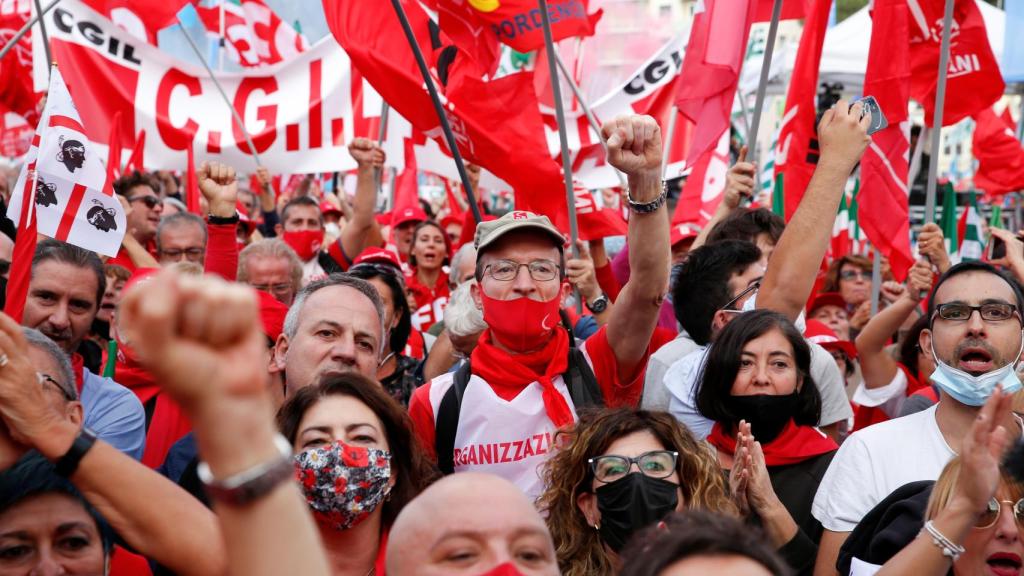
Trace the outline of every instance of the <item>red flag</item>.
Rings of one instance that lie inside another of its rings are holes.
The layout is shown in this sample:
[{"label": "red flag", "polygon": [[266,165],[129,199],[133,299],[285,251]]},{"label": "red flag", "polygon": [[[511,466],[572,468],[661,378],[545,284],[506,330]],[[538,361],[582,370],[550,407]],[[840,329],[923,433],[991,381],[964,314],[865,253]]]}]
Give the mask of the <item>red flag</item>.
[{"label": "red flag", "polygon": [[87,5],[98,13],[102,14],[119,26],[137,37],[147,39],[151,44],[156,45],[157,33],[174,22],[177,14],[188,2],[188,0],[81,0]]},{"label": "red flag", "polygon": [[141,130],[138,135],[133,149],[123,171],[125,173],[135,171],[144,172],[144,152],[146,135],[145,130]]},{"label": "red flag", "polygon": [[816,100],[819,68],[832,0],[812,0],[812,7],[804,26],[786,99],[786,109],[780,129],[776,154],[775,175],[783,174],[783,190],[785,197],[786,221],[790,219],[797,208],[810,180],[818,159],[818,149],[816,133]]},{"label": "red flag", "polygon": [[696,223],[701,227],[705,226],[714,214],[723,198],[729,164],[729,132],[722,133],[715,148],[708,151],[698,159],[684,185],[672,221],[673,223],[684,222]]},{"label": "red flag", "polygon": [[200,193],[198,183],[194,158],[194,142],[187,147],[186,197],[186,205],[188,212],[199,215],[201,214]]},{"label": "red flag", "polygon": [[219,5],[204,7],[197,4],[195,8],[204,26],[211,36],[219,37],[222,5],[224,18],[224,35],[229,56],[245,68],[278,63],[306,50],[310,46],[305,37],[297,32],[261,0],[243,0],[240,4],[224,1]]},{"label": "red flag", "polygon": [[973,116],[976,123],[971,150],[980,163],[974,177],[974,186],[990,195],[994,195],[1024,189],[1024,149],[1015,136],[1015,126],[1007,108],[1002,117],[997,116],[991,107],[987,107]]},{"label": "red flag", "polygon": [[[31,275],[31,264],[36,249],[37,237],[35,202],[24,200],[35,198],[32,189],[36,184],[35,178],[26,178],[24,186],[21,192],[22,196],[21,206],[16,239],[12,257],[12,264],[8,280],[4,312],[20,324],[27,296]],[[28,174],[34,173],[35,167],[35,161],[28,168]]]},{"label": "red flag", "polygon": [[677,84],[676,105],[683,116],[696,125],[687,163],[691,164],[713,147],[722,133],[730,125],[730,116],[751,24],[757,4],[755,0],[705,0],[705,10],[695,17],[688,46],[685,54],[681,76]]},{"label": "red flag", "polygon": [[870,241],[889,259],[894,276],[899,280],[904,279],[913,261],[909,239],[908,189],[907,187],[909,139],[902,125],[907,120],[910,83],[909,48],[907,43],[898,40],[909,37],[909,10],[906,0],[876,0],[872,13],[873,27],[863,93],[873,95],[887,115],[889,127],[874,134],[861,163],[861,185],[858,198],[859,210],[859,223]]},{"label": "red flag", "polygon": [[397,213],[407,208],[422,209],[419,202],[418,179],[418,169],[411,139],[405,139],[405,169],[397,175],[395,183],[393,213]]},{"label": "red flag", "polygon": [[113,190],[112,186],[114,181],[121,177],[120,159],[122,151],[120,133],[122,124],[121,119],[122,115],[121,111],[116,111],[112,120],[111,125],[110,134],[108,138],[108,156],[106,170],[106,179],[104,185],[104,191],[108,193],[112,194]]},{"label": "red flag", "polygon": [[[23,117],[30,125],[35,125],[39,119],[37,107],[42,94],[33,92],[31,32],[24,35],[5,57],[0,65],[0,113],[9,111]],[[5,43],[30,20],[31,0],[0,2],[0,43]]]},{"label": "red flag", "polygon": [[443,179],[443,183],[446,191],[446,196],[448,208],[448,215],[454,218],[461,220],[464,214],[464,211],[455,194],[452,186],[447,179]]},{"label": "red flag", "polygon": [[[542,16],[536,0],[437,0],[439,26],[456,45],[470,53],[487,70],[492,70],[500,55],[499,41],[519,52],[529,52],[543,48],[545,44],[542,23]],[[567,38],[593,36],[596,24],[603,14],[601,9],[588,15],[588,0],[548,0],[548,10],[554,42]]]},{"label": "red flag", "polygon": [[[532,72],[522,71],[487,81],[478,64],[455,46],[434,24],[418,2],[410,0],[403,4],[419,46],[428,59],[435,59],[431,73],[446,102],[446,114],[460,150],[466,159],[485,168],[509,184],[516,192],[517,208],[544,214],[565,227],[567,209],[565,195],[557,192],[562,184],[559,167],[550,156],[533,88]],[[384,99],[417,128],[433,139],[442,136],[439,122],[398,19],[391,9],[358,0],[324,0],[325,13],[331,31],[358,69]]]},{"label": "red flag", "polygon": [[[943,118],[943,126],[952,125],[997,101],[1005,91],[1005,84],[990,45],[984,20],[974,0],[955,0]],[[945,0],[908,0],[914,19],[910,39],[911,75],[911,97],[925,108],[925,123],[932,127],[940,51]]]},{"label": "red flag", "polygon": [[[805,4],[804,0],[782,0],[783,4],[781,12],[780,20],[800,19],[805,17]],[[758,0],[757,10],[754,21],[757,22],[770,22],[775,0]],[[807,24],[805,23],[805,32],[807,28]],[[818,0],[807,0],[813,2]]]},{"label": "red flag", "polygon": [[575,201],[579,230],[579,238],[584,241],[595,240],[613,236],[623,236],[627,234],[627,224],[618,211],[610,208],[602,208],[598,206],[591,192],[578,182],[574,182]]}]

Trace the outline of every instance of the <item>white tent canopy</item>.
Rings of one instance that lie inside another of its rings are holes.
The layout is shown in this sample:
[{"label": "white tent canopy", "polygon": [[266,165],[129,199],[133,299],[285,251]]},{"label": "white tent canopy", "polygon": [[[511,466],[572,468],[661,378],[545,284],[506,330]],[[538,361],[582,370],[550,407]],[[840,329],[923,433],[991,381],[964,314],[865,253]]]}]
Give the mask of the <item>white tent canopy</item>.
[{"label": "white tent canopy", "polygon": [[[825,39],[819,75],[819,82],[839,82],[843,84],[846,92],[860,93],[863,86],[863,77],[866,69],[872,28],[872,20],[867,6],[827,31]],[[975,0],[984,20],[992,49],[998,61],[1002,60],[1005,29],[1005,15],[1003,11],[979,0]]]}]

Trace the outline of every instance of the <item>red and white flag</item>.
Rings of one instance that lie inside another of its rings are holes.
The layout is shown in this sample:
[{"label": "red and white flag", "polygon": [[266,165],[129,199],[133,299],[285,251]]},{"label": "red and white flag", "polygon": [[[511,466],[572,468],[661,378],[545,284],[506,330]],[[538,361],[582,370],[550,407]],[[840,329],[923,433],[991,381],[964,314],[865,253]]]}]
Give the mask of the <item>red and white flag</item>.
[{"label": "red and white flag", "polygon": [[190,0],[82,0],[94,10],[108,18],[119,27],[140,39],[146,40],[153,45],[157,45],[157,33],[162,29],[174,23],[177,14]]},{"label": "red and white flag", "polygon": [[[47,236],[109,256],[117,255],[126,227],[126,218],[119,200],[109,192],[104,192],[106,170],[102,162],[99,147],[87,138],[75,105],[58,69],[54,67],[50,74],[50,86],[41,122],[38,128],[39,146],[29,152],[30,162],[35,164],[35,174],[30,174],[27,168],[22,171],[16,189],[24,192],[12,198],[7,216],[16,222],[22,212],[22,203],[26,201],[25,192],[33,189],[38,232]],[[34,180],[34,185],[26,186],[30,179]]]},{"label": "red and white flag", "polygon": [[579,238],[584,241],[596,240],[608,237],[627,235],[627,224],[619,210],[598,206],[592,192],[586,188],[577,179],[574,183],[575,204],[579,231]]},{"label": "red and white flag", "polygon": [[913,262],[909,236],[908,181],[909,161],[908,107],[910,84],[909,44],[900,40],[909,37],[909,11],[906,0],[876,0],[872,12],[873,27],[863,93],[875,96],[881,109],[885,111],[890,126],[872,135],[872,140],[861,161],[861,185],[858,197],[858,220],[867,237],[889,260],[894,276],[899,280],[904,279]]},{"label": "red and white flag", "polygon": [[729,166],[729,131],[727,130],[720,136],[716,146],[698,159],[684,185],[672,219],[673,223],[685,222],[697,224],[701,227],[705,226],[714,214],[723,198]]},{"label": "red and white flag", "polygon": [[[955,0],[952,26],[947,80],[942,122],[944,126],[952,125],[994,103],[1004,94],[1005,84],[990,45],[984,21],[975,0]],[[932,127],[939,63],[945,0],[908,0],[912,22],[910,35],[911,83],[911,97],[925,108],[925,124]]]},{"label": "red and white flag", "polygon": [[284,21],[262,0],[242,0],[240,4],[224,0],[220,4],[210,7],[196,5],[195,9],[208,32],[212,36],[219,37],[222,10],[224,19],[224,37],[230,58],[244,67],[254,67],[282,62],[308,49],[309,44],[305,37]]},{"label": "red and white flag", "polygon": [[691,164],[706,152],[714,148],[723,131],[728,129],[732,109],[750,29],[758,4],[756,0],[704,0],[704,11],[696,15],[682,67],[681,77],[677,84],[676,105],[682,115],[696,126],[687,160]]},{"label": "red and white flag", "polygon": [[824,38],[827,27],[832,0],[811,0],[811,10],[805,22],[787,95],[785,111],[779,133],[775,159],[776,183],[781,174],[786,220],[790,219],[797,208],[815,169],[818,157],[818,150],[815,120],[818,78]]},{"label": "red and white flag", "polygon": [[979,162],[978,168],[974,175],[974,186],[990,196],[1024,189],[1024,148],[1016,137],[1015,125],[1007,107],[1001,116],[997,115],[991,107],[987,107],[973,116],[976,123],[972,144],[972,152]]}]

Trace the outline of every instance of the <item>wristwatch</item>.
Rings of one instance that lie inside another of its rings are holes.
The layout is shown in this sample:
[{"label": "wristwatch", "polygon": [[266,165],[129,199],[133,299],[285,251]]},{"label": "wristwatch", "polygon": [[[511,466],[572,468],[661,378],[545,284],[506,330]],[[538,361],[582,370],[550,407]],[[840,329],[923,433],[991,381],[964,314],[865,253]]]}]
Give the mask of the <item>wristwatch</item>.
[{"label": "wristwatch", "polygon": [[631,210],[636,213],[643,214],[653,213],[663,206],[666,201],[667,195],[667,185],[663,180],[661,193],[654,200],[644,203],[635,202],[631,196],[631,190],[627,189],[627,198],[628,204]]},{"label": "wristwatch", "polygon": [[585,301],[586,308],[593,314],[598,314],[602,313],[608,308],[609,300],[606,294],[602,293],[599,297],[595,298],[592,303]]},{"label": "wristwatch", "polygon": [[283,436],[277,434],[274,439],[274,443],[279,452],[279,456],[267,462],[263,462],[224,479],[216,480],[205,462],[200,462],[197,467],[197,474],[209,498],[235,506],[241,506],[256,500],[269,493],[281,483],[293,477],[295,468],[293,463],[291,446]]},{"label": "wristwatch", "polygon": [[232,216],[228,217],[219,216],[208,213],[207,220],[208,225],[231,225],[236,224],[241,220],[237,209]]},{"label": "wristwatch", "polygon": [[66,453],[55,462],[55,472],[59,475],[65,478],[69,478],[77,469],[81,460],[85,455],[93,446],[97,440],[97,436],[94,432],[83,426]]}]

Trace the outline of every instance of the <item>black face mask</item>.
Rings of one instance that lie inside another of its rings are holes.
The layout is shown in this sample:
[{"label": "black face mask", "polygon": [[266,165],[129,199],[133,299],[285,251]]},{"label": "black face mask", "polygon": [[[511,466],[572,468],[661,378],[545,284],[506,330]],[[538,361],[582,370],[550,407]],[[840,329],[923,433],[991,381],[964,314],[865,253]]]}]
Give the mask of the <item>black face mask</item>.
[{"label": "black face mask", "polygon": [[796,410],[798,399],[798,392],[787,395],[771,395],[763,394],[743,396],[730,396],[729,409],[738,419],[746,420],[751,426],[751,431],[756,441],[766,444],[776,439],[792,418]]},{"label": "black face mask", "polygon": [[601,513],[599,533],[604,542],[617,553],[621,550],[633,534],[652,524],[661,520],[675,509],[678,503],[678,493],[679,485],[663,479],[649,477],[639,472],[633,472],[620,479],[596,488],[597,508]]}]

